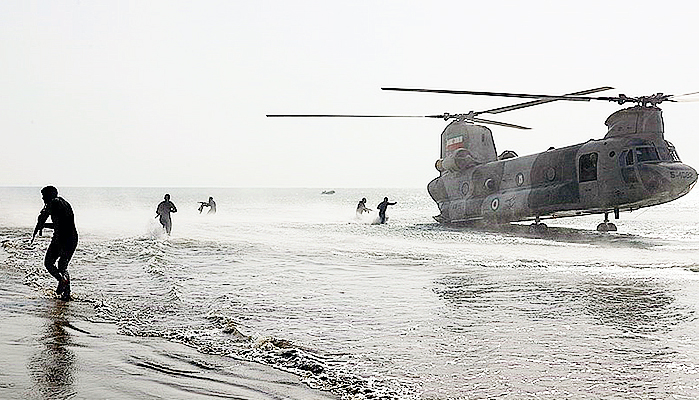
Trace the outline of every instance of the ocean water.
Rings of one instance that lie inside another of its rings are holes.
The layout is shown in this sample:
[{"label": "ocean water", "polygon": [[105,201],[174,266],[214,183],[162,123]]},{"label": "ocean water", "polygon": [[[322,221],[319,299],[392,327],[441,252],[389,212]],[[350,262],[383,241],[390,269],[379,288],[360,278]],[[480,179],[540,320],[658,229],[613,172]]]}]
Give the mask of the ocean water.
[{"label": "ocean water", "polygon": [[[70,265],[74,301],[95,311],[91,318],[116,324],[120,335],[131,338],[154,338],[184,344],[202,354],[249,361],[298,375],[305,383],[343,399],[600,399],[698,399],[698,190],[674,202],[621,215],[616,233],[596,233],[601,215],[545,221],[552,228],[546,236],[531,236],[517,225],[502,231],[437,225],[431,217],[439,212],[424,189],[335,189],[335,194],[323,195],[319,189],[59,188],[59,194],[72,204],[81,241]],[[38,188],[0,188],[1,273],[23,278],[15,284],[45,297],[56,284],[41,265],[51,231],[30,246],[28,241],[42,204]],[[155,208],[167,191],[177,207],[171,236],[166,238],[155,218]],[[364,196],[372,209],[385,196],[399,204],[389,207],[387,225],[373,225],[377,212],[357,218],[354,206]],[[198,214],[198,203],[213,196],[219,209],[216,215]],[[214,377],[226,372],[213,366],[206,372]]]}]

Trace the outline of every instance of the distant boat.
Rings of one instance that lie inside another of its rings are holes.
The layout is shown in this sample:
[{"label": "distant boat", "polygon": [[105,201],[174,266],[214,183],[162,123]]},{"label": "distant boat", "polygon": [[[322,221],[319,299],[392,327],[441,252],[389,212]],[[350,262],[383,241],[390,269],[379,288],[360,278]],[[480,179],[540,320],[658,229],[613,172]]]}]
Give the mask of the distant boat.
[{"label": "distant boat", "polygon": [[321,194],[329,195],[334,194],[335,194],[335,191],[334,190],[331,190],[327,191],[322,191]]}]

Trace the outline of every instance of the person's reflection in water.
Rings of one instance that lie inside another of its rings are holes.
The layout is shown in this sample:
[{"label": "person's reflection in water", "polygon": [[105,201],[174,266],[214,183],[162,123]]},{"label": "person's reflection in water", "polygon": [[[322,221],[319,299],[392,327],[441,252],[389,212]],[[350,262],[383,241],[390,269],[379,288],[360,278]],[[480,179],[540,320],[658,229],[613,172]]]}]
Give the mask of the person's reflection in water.
[{"label": "person's reflection in water", "polygon": [[60,302],[50,301],[45,316],[46,324],[37,341],[41,346],[35,354],[29,360],[28,368],[36,385],[31,392],[39,398],[50,399],[60,399],[72,397],[76,395],[73,385],[74,381],[73,372],[75,361],[75,355],[70,348],[72,344],[70,335],[66,330],[67,321],[65,314],[69,304]]}]

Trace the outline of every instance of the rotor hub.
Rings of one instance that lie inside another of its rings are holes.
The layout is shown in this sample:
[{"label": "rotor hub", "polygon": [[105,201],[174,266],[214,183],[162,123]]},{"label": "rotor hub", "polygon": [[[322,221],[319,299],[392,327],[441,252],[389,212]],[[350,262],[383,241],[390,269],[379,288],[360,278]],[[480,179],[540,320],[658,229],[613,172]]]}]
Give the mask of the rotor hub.
[{"label": "rotor hub", "polygon": [[646,107],[647,106],[655,107],[659,104],[665,101],[674,101],[669,99],[673,96],[671,95],[665,95],[662,93],[658,93],[649,96],[629,97],[621,93],[615,101],[621,105],[630,102],[636,103],[640,106]]}]

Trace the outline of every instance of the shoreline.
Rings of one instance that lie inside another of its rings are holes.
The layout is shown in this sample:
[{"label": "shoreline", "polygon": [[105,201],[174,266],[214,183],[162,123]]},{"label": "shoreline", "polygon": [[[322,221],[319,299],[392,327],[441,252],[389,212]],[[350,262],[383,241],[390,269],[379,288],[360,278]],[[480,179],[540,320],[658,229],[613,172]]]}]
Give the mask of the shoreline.
[{"label": "shoreline", "polygon": [[161,398],[176,399],[234,398],[239,399],[302,399],[317,400],[338,399],[330,393],[310,388],[298,376],[264,365],[223,356],[204,354],[190,347],[161,338],[127,336],[118,333],[115,323],[90,321],[94,311],[92,303],[76,300],[65,302],[50,297],[47,289],[45,294],[21,283],[21,277],[11,273],[0,278],[0,320],[3,325],[0,336],[0,399],[41,399],[52,398],[107,399]]}]

